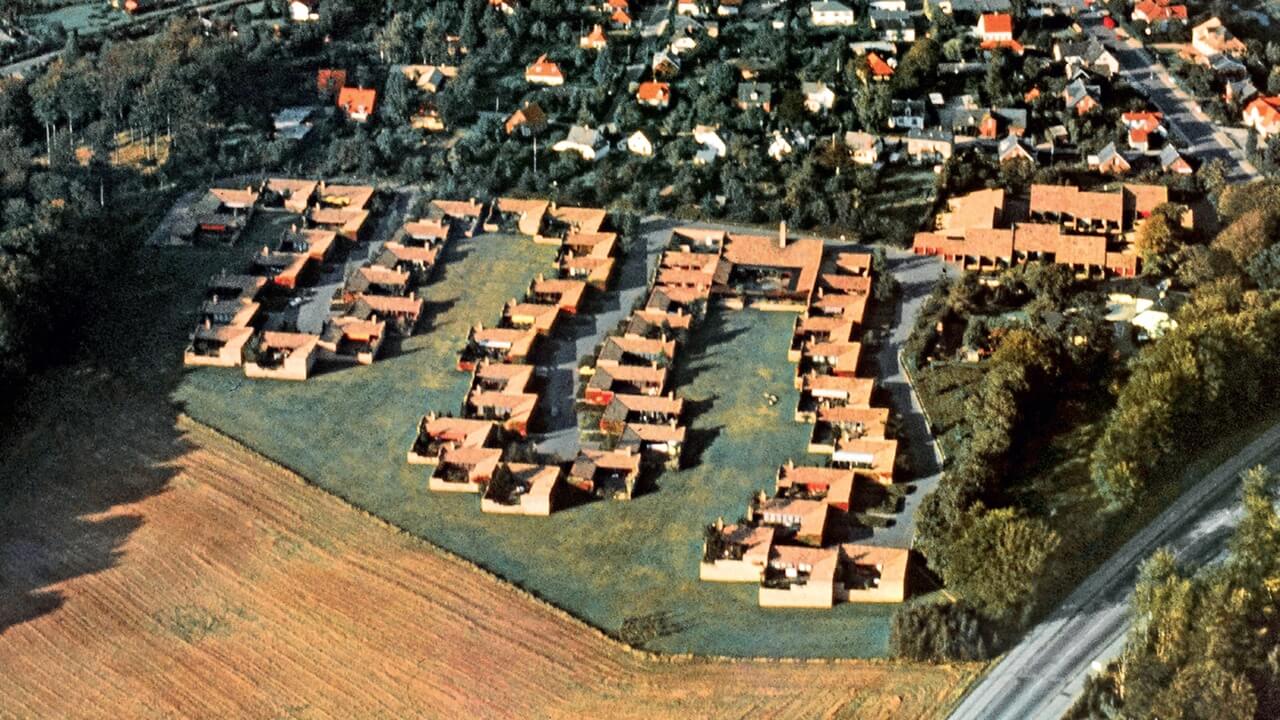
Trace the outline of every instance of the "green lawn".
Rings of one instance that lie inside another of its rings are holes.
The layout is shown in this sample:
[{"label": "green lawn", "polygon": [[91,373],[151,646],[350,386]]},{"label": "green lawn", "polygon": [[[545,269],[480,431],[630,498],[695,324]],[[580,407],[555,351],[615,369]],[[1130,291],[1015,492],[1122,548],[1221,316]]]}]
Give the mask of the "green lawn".
[{"label": "green lawn", "polygon": [[[881,656],[886,654],[890,606],[846,606],[830,611],[763,611],[756,606],[755,586],[700,583],[696,577],[702,525],[720,515],[733,522],[741,515],[750,491],[770,488],[776,467],[790,457],[802,460],[809,427],[791,420],[797,395],[786,354],[793,317],[792,313],[713,312],[698,337],[683,353],[679,389],[693,413],[689,451],[701,458],[691,469],[659,476],[657,490],[629,502],[595,502],[543,518],[496,517],[481,514],[476,497],[428,493],[423,469],[403,462],[417,419],[427,408],[456,409],[467,387],[467,376],[453,369],[455,356],[472,322],[497,320],[503,300],[519,294],[533,275],[549,270],[554,250],[523,239],[483,236],[453,247],[437,280],[425,293],[435,319],[429,331],[407,341],[400,352],[369,367],[328,372],[302,384],[245,381],[236,370],[203,369],[189,373],[174,395],[190,415],[232,436],[357,505],[421,537],[468,558],[606,630],[617,631],[627,617],[663,614],[677,631],[648,644],[655,650],[748,656]],[[770,408],[764,393],[778,394],[782,401]]]},{"label": "green lawn", "polygon": [[937,440],[948,457],[954,457],[967,437],[968,431],[963,422],[968,391],[980,382],[985,372],[985,366],[979,364],[955,362],[934,362],[915,373],[915,388],[923,405],[927,408]]}]

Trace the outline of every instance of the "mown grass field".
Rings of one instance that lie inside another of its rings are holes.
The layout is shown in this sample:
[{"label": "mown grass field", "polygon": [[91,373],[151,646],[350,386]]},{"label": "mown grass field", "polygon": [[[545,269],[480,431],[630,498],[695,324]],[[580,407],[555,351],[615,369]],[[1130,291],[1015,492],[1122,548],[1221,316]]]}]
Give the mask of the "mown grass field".
[{"label": "mown grass field", "polygon": [[[657,490],[627,503],[599,502],[573,508],[545,519],[494,517],[480,513],[476,499],[427,492],[424,471],[403,462],[419,416],[428,409],[456,410],[469,380],[453,369],[455,355],[472,323],[496,321],[506,298],[519,295],[533,275],[550,270],[553,250],[521,238],[483,236],[454,246],[435,281],[426,291],[432,326],[371,367],[337,370],[301,384],[250,382],[234,371],[212,369],[188,373],[173,395],[191,416],[224,432],[336,494],[410,532],[472,560],[603,629],[616,633],[626,618],[660,614],[674,632],[649,643],[652,650],[740,656],[877,657],[886,654],[890,607],[844,606],[830,612],[764,611],[756,606],[756,587],[700,583],[696,577],[703,525],[719,516],[736,521],[751,491],[771,488],[776,467],[790,458],[802,461],[809,428],[791,420],[797,395],[786,355],[793,315],[789,313],[713,312],[700,336],[684,351],[677,385],[691,412],[690,452],[699,462],[689,469],[660,476]],[[773,407],[764,400],[767,392],[781,397]]]}]

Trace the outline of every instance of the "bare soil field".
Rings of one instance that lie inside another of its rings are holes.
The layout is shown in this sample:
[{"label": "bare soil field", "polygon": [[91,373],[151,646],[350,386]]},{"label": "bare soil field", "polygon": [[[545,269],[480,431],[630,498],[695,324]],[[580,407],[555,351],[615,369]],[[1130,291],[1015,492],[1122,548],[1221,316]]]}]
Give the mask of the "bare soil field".
[{"label": "bare soil field", "polygon": [[[80,421],[26,429],[60,454],[26,452],[16,498],[0,508],[0,717],[394,718],[639,717],[925,718],[938,716],[972,679],[980,666],[928,666],[869,661],[764,662],[648,657],[626,649],[597,631],[465,562],[376,520],[214,432],[181,417],[141,420],[130,410],[135,398],[121,397],[90,433]],[[70,473],[59,468],[67,460],[99,471]],[[786,626],[772,625],[759,632],[786,633]]]}]

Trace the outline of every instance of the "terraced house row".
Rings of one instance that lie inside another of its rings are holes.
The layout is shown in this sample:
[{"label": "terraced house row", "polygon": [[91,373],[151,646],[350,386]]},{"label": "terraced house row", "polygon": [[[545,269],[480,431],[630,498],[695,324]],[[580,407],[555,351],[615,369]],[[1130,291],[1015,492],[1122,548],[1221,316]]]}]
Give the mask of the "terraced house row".
[{"label": "terraced house row", "polygon": [[369,186],[335,185],[315,180],[272,178],[258,186],[241,189],[214,188],[175,219],[172,232],[174,242],[238,242],[256,211],[298,214],[300,220],[281,233],[273,246],[264,245],[241,271],[212,277],[183,363],[190,366],[240,367],[249,378],[306,380],[318,361],[341,364],[372,364],[389,333],[413,334],[424,308],[416,290],[429,281],[438,253],[447,238],[445,234],[404,232],[383,246],[379,254],[353,272],[335,294],[318,333],[298,332],[292,309],[306,301],[303,289],[313,285],[325,265],[341,259],[363,239],[375,190]]},{"label": "terraced house row", "polygon": [[456,417],[433,412],[423,417],[407,457],[408,462],[432,467],[427,486],[433,491],[478,493],[482,512],[527,515],[548,515],[561,504],[566,490],[566,468],[559,465],[516,461],[516,444],[529,437],[541,400],[541,381],[536,365],[539,348],[550,341],[566,316],[579,315],[590,293],[606,290],[612,276],[618,244],[616,233],[605,231],[606,212],[593,208],[559,207],[547,201],[500,198],[492,202],[435,200],[431,205],[432,222],[461,236],[474,238],[488,232],[526,235],[537,243],[558,245],[558,277],[548,278],[541,274],[532,280],[523,299],[511,299],[503,306],[500,320],[493,326],[476,325],[470,329],[457,361],[457,370],[471,374],[471,384]]},{"label": "terraced house row", "polygon": [[[1133,242],[1133,233],[1159,206],[1170,202],[1166,186],[1124,183],[1116,192],[1085,191],[1073,186],[1032,184],[1028,197],[1016,198],[1000,188],[977,191],[950,199],[948,209],[937,217],[934,231],[916,233],[913,245],[914,254],[938,256],[964,270],[997,271],[1016,263],[1036,260],[1066,265],[1082,278],[1133,277],[1140,273],[1141,258]],[[1193,223],[1192,212],[1182,212],[1183,224]]]},{"label": "terraced house row", "polygon": [[[889,409],[871,406],[875,380],[856,376],[863,348],[860,342],[873,280],[871,255],[843,252],[826,259],[822,240],[801,240],[808,245],[792,254],[800,263],[788,301],[808,297],[795,322],[788,358],[796,364],[795,387],[801,390],[794,420],[814,424],[807,452],[830,457],[826,466],[782,465],[775,474],[773,496],[761,491],[750,499],[743,518],[734,525],[718,519],[706,528],[699,576],[705,581],[757,583],[761,607],[829,608],[838,602],[899,602],[905,599],[909,550],[846,543],[839,527],[847,527],[857,488],[863,483],[892,484],[898,455],[898,442],[891,437]],[[770,268],[787,248],[784,228],[780,233],[777,251],[767,251],[758,240],[745,243],[739,238],[736,256],[741,259],[747,247],[758,268]],[[766,274],[753,270],[738,277],[749,282],[724,286],[731,303],[749,298]],[[776,285],[764,305],[776,308],[788,307]]]}]

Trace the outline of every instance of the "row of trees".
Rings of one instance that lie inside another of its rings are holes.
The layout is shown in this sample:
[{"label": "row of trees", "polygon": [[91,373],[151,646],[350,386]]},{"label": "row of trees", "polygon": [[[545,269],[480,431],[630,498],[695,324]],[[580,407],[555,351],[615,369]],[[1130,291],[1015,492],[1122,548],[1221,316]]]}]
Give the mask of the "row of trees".
[{"label": "row of trees", "polygon": [[1100,676],[1088,679],[1083,697],[1066,717],[1076,720],[1113,718],[1203,720],[1247,720],[1280,716],[1280,647],[1274,639],[1280,631],[1280,614],[1275,612],[1280,579],[1280,516],[1275,509],[1274,476],[1260,466],[1244,473],[1244,514],[1230,541],[1230,557],[1224,562],[1194,574],[1178,565],[1169,550],[1160,551],[1143,565],[1134,595],[1133,622],[1121,657]]},{"label": "row of trees", "polygon": [[[909,362],[921,363],[937,338],[937,323],[966,322],[976,330],[966,342],[993,349],[979,383],[970,390],[964,410],[965,437],[936,490],[925,498],[917,514],[917,547],[947,586],[961,597],[962,605],[922,605],[902,609],[894,625],[894,652],[904,657],[970,659],[999,648],[998,639],[1021,627],[1038,608],[1050,559],[1060,546],[1060,538],[1044,521],[1018,504],[1008,478],[1019,475],[1025,443],[1049,424],[1062,392],[1092,376],[1109,346],[1100,297],[1077,288],[1068,269],[1055,265],[1034,264],[1006,271],[994,287],[982,286],[971,273],[936,290],[908,344]],[[981,320],[981,312],[1019,306],[1029,320],[992,328]],[[945,629],[939,638],[913,638],[904,629],[923,626]]]}]

